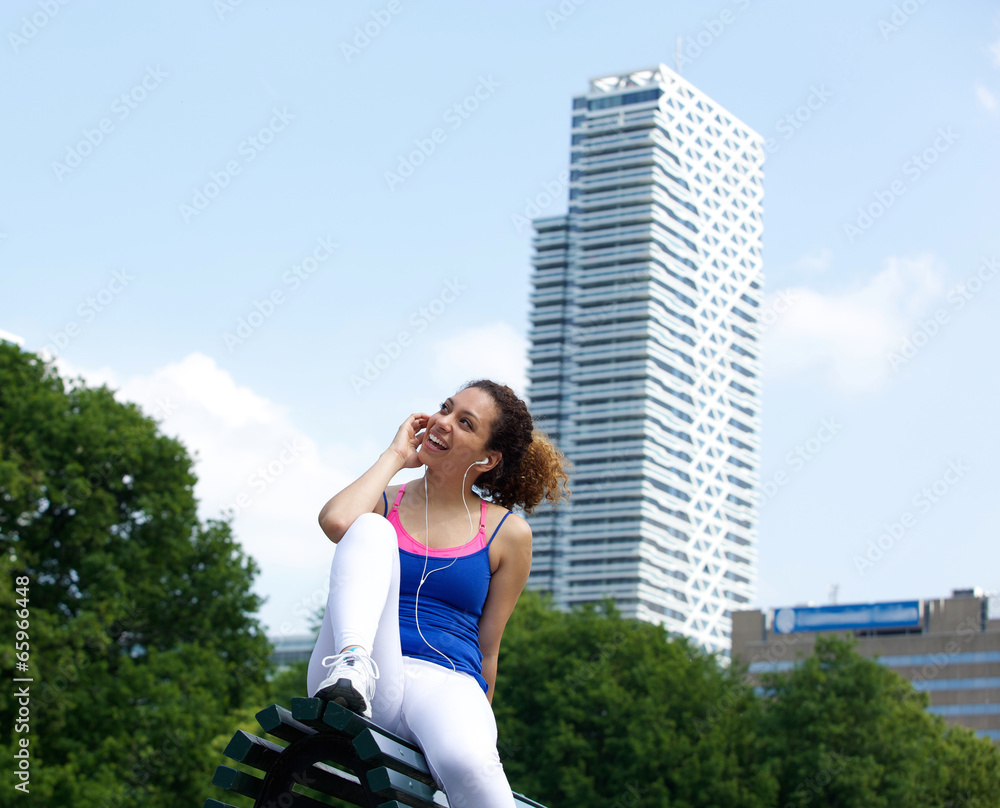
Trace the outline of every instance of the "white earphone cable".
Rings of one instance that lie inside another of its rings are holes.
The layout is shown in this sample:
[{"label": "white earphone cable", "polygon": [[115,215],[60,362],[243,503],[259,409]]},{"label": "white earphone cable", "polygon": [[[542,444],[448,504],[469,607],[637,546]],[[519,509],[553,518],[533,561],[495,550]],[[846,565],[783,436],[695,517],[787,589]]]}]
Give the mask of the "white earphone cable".
[{"label": "white earphone cable", "polygon": [[[448,569],[458,560],[460,556],[455,556],[449,564],[426,572],[429,558],[429,523],[428,514],[429,502],[427,488],[426,472],[423,479],[425,502],[425,533],[424,537],[425,557],[424,565],[420,580],[415,597],[414,610],[415,621],[418,633],[427,646],[445,658],[454,670],[456,670],[454,662],[445,654],[430,643],[422,633],[419,622],[419,602],[420,590],[430,574]],[[469,507],[464,495],[464,485],[469,469],[478,464],[472,463],[463,475],[462,488],[463,505],[466,507],[470,528],[469,542],[473,539],[475,529]]]}]

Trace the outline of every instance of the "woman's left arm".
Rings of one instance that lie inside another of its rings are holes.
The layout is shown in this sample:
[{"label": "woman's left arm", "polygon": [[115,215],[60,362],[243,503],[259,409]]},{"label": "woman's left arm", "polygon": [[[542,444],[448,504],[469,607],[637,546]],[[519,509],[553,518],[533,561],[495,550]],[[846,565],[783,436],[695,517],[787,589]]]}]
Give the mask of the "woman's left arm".
[{"label": "woman's left arm", "polygon": [[483,675],[488,685],[487,699],[492,703],[496,677],[499,651],[502,635],[508,620],[528,579],[532,557],[532,532],[526,521],[515,514],[504,522],[494,542],[499,552],[498,567],[492,574],[479,626],[479,638],[483,659]]}]

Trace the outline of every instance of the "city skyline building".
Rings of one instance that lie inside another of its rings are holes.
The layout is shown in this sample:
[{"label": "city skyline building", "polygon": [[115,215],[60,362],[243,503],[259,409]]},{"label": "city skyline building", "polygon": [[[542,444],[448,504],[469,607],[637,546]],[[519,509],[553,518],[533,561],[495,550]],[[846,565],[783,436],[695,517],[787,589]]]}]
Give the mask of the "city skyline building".
[{"label": "city skyline building", "polygon": [[758,350],[762,296],[762,188],[763,138],[671,69],[661,66],[595,78],[572,102],[568,214],[534,220],[528,396],[537,422],[573,463],[572,498],[558,507],[540,509],[530,519],[534,534],[534,556],[529,588],[552,592],[556,605],[566,607],[613,598],[623,615],[661,624],[670,632],[688,636],[704,649],[728,656],[732,611],[746,606],[754,596],[757,550],[755,491],[758,481],[760,376]]},{"label": "city skyline building", "polygon": [[941,716],[946,724],[963,726],[1000,745],[1000,617],[982,590],[976,587],[952,591],[951,597],[919,600],[737,611],[734,616],[732,655],[747,664],[750,677],[756,685],[760,674],[790,671],[813,653],[816,641],[826,631],[855,641],[857,653],[888,667],[929,697],[928,713]]}]

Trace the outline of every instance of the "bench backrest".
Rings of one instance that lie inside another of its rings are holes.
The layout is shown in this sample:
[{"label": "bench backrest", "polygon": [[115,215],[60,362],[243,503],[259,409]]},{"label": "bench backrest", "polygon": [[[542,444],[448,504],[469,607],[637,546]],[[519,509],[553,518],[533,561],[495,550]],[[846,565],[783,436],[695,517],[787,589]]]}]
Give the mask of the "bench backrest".
[{"label": "bench backrest", "polygon": [[[284,746],[241,730],[234,735],[223,754],[244,766],[243,770],[220,764],[212,782],[225,790],[253,799],[255,808],[324,808],[324,804],[310,796],[310,792],[334,797],[363,808],[437,808],[448,805],[446,797],[437,787],[421,751],[412,744],[339,705],[314,698],[292,698],[291,711],[275,704],[257,713],[258,722],[265,733],[285,742]],[[545,808],[538,803],[515,793],[515,804],[527,808]],[[234,808],[226,803],[209,798],[203,808]],[[263,777],[244,769],[256,769]]]}]

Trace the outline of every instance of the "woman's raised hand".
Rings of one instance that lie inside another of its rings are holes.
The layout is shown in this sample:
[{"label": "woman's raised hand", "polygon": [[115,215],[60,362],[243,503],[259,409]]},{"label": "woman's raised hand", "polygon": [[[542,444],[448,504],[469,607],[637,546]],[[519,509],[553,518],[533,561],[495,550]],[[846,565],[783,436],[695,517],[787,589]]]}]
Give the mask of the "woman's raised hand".
[{"label": "woman's raised hand", "polygon": [[422,413],[414,413],[408,417],[399,428],[392,442],[390,449],[396,452],[403,459],[403,468],[417,468],[422,464],[417,449],[423,441],[422,433],[429,420],[429,415]]}]

